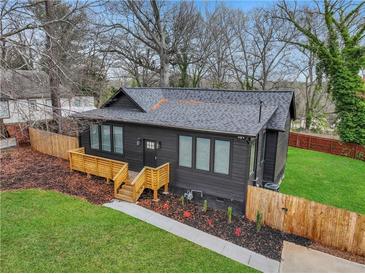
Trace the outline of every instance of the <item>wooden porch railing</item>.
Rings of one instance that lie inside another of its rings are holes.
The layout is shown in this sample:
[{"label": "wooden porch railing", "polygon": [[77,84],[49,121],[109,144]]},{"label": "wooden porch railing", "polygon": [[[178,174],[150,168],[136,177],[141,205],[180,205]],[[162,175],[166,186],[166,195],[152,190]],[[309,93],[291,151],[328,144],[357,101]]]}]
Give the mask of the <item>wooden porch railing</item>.
[{"label": "wooden porch railing", "polygon": [[85,154],[85,149],[83,147],[72,150],[70,150],[69,153],[70,169],[79,171],[87,173],[89,175],[93,175],[106,178],[107,181],[112,180],[120,186],[122,182],[127,180],[128,176],[128,164],[124,162],[113,160],[108,159],[96,156]]},{"label": "wooden porch railing", "polygon": [[88,174],[106,178],[108,183],[110,179],[114,181],[114,196],[117,198],[126,200],[132,202],[136,202],[145,188],[153,189],[154,195],[154,200],[158,200],[158,190],[164,185],[164,191],[167,192],[168,188],[170,173],[170,164],[166,163],[156,168],[145,166],[131,182],[127,179],[129,178],[128,163],[104,158],[96,156],[85,154],[85,149],[82,147],[75,149],[69,151],[70,169],[80,171]]},{"label": "wooden porch railing", "polygon": [[164,191],[167,192],[168,188],[170,173],[170,163],[166,163],[156,168],[145,166],[134,179],[131,183],[127,183],[126,185],[130,185],[133,189],[132,196],[133,201],[137,201],[139,197],[142,193],[145,188],[153,189],[154,195],[154,200],[158,200],[158,189],[164,185]]},{"label": "wooden porch railing", "polygon": [[115,176],[113,179],[114,183],[114,195],[116,195],[118,190],[122,184],[122,183],[127,181],[128,175],[128,164],[125,164]]}]

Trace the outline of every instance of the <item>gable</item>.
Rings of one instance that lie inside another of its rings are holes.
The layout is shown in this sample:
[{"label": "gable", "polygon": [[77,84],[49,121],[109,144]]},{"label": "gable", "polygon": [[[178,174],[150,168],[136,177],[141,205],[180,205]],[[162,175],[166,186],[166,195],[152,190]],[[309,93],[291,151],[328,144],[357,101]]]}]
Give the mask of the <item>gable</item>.
[{"label": "gable", "polygon": [[136,102],[121,89],[117,92],[117,93],[108,100],[101,108],[109,107],[112,108],[120,108],[125,109],[131,111],[144,111]]}]

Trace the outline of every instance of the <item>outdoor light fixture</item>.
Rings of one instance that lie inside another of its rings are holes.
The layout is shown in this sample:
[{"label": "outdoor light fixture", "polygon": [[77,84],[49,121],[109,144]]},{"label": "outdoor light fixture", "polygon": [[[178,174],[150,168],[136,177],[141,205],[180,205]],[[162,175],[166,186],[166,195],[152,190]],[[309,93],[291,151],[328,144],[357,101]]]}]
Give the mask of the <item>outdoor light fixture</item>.
[{"label": "outdoor light fixture", "polygon": [[161,148],[161,143],[159,140],[156,144],[156,148],[159,149]]},{"label": "outdoor light fixture", "polygon": [[136,145],[139,146],[141,145],[141,138],[137,138],[137,140]]}]

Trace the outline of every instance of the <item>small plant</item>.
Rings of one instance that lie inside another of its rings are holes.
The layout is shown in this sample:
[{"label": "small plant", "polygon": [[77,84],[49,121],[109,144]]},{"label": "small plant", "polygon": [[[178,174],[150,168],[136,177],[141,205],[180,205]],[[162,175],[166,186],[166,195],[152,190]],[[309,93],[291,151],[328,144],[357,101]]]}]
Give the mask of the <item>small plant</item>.
[{"label": "small plant", "polygon": [[182,195],[180,198],[180,199],[182,206],[185,206],[185,197]]},{"label": "small plant", "polygon": [[242,236],[241,235],[241,229],[242,228],[239,227],[235,228],[234,233],[236,237]]},{"label": "small plant", "polygon": [[256,231],[259,232],[260,232],[262,225],[263,216],[261,212],[259,211],[257,211],[256,218]]},{"label": "small plant", "polygon": [[169,204],[168,203],[164,203],[163,208],[164,210],[168,210],[169,208]]},{"label": "small plant", "polygon": [[228,207],[227,211],[228,219],[228,220],[229,225],[232,221],[232,211],[233,211],[232,207]]},{"label": "small plant", "polygon": [[208,201],[206,200],[204,200],[203,205],[203,210],[201,211],[206,212],[207,212],[208,206]]},{"label": "small plant", "polygon": [[183,213],[183,217],[186,218],[190,218],[192,216],[191,212],[187,211],[184,211]]},{"label": "small plant", "polygon": [[212,219],[208,219],[207,222],[208,225],[212,227],[213,227],[213,220]]}]

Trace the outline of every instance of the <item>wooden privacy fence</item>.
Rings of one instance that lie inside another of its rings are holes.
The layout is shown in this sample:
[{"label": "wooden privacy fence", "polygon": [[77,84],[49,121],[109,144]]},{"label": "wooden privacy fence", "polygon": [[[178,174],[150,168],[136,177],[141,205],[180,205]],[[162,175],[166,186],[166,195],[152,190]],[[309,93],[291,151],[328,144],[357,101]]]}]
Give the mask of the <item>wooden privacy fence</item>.
[{"label": "wooden privacy fence", "polygon": [[335,139],[326,138],[313,135],[293,132],[290,132],[289,139],[289,145],[295,147],[312,150],[349,157],[362,160],[365,160],[365,147],[357,144],[345,143]]},{"label": "wooden privacy fence", "polygon": [[246,215],[248,219],[255,221],[257,213],[260,212],[263,216],[262,220],[264,224],[281,231],[293,234],[307,238],[328,246],[363,256],[365,255],[365,215],[359,214],[342,209],[328,206],[301,198],[272,191],[252,186],[248,186],[246,210]]},{"label": "wooden privacy fence", "polygon": [[79,142],[77,137],[73,137],[54,133],[41,130],[33,128],[29,128],[29,133],[30,141],[32,149],[46,154],[65,159],[68,159],[69,154],[68,153],[69,150],[74,149],[79,147]]},{"label": "wooden privacy fence", "polygon": [[88,174],[106,178],[108,180],[106,181],[113,180],[119,185],[128,178],[128,164],[124,162],[113,160],[108,159],[96,156],[85,154],[85,150],[83,147],[69,151],[70,169],[80,171]]}]

